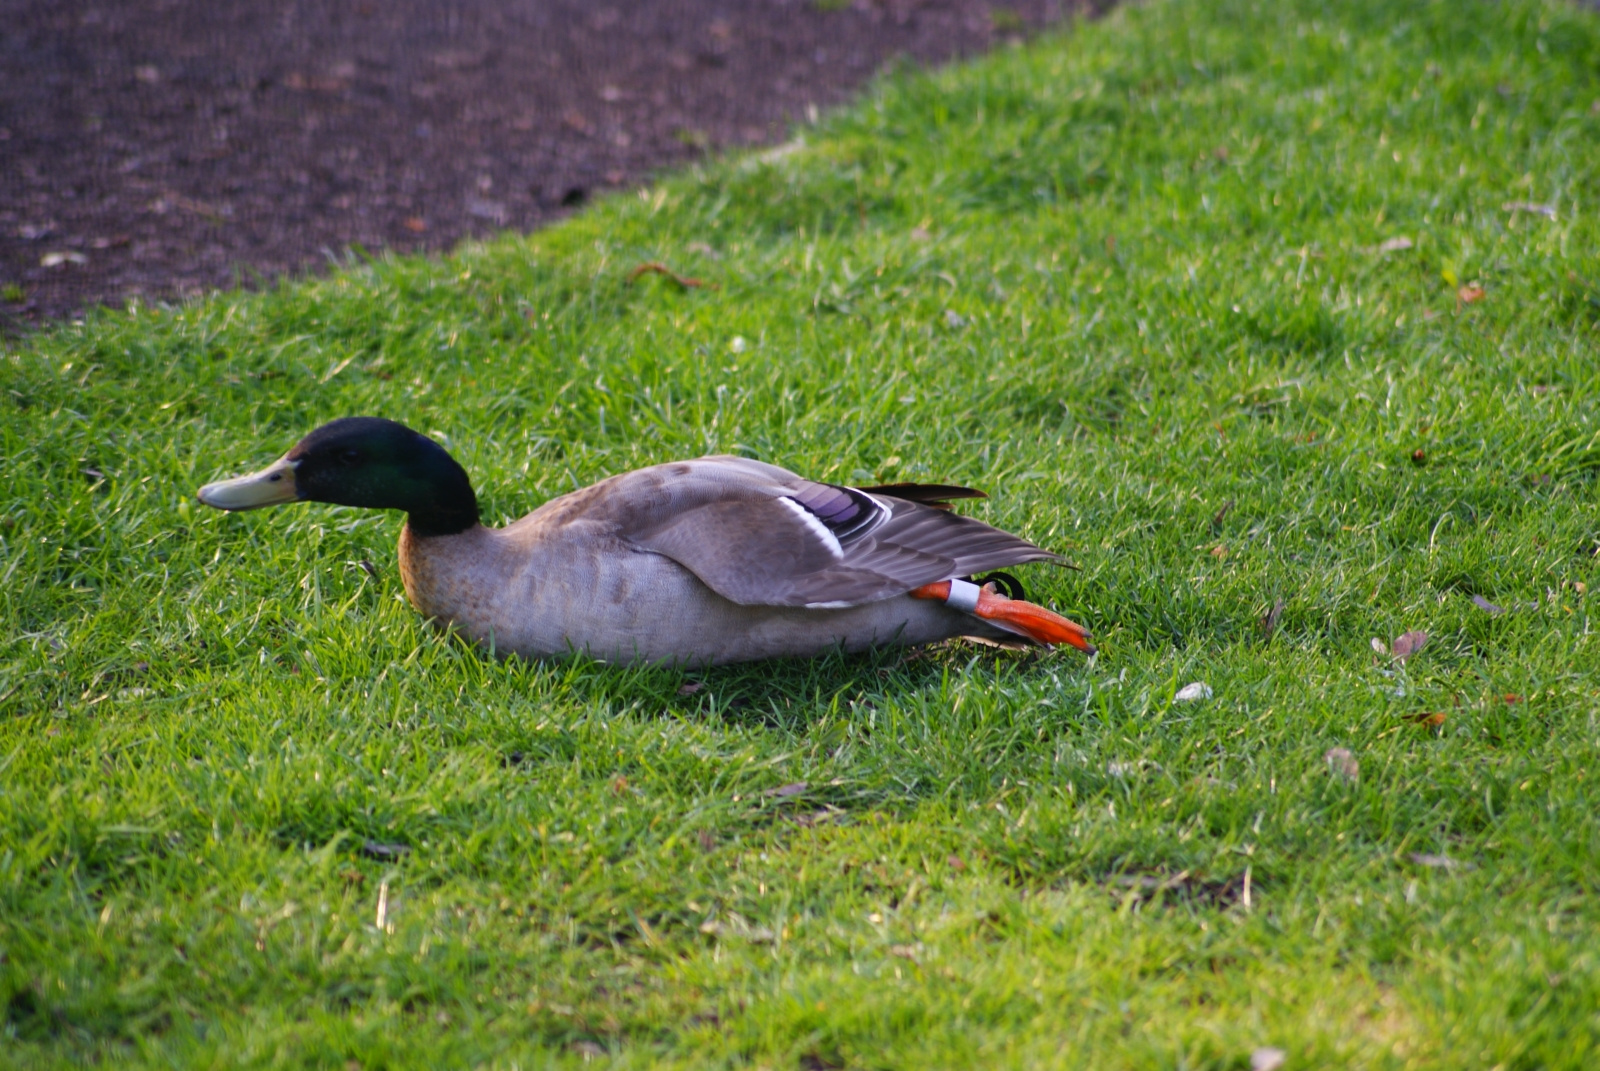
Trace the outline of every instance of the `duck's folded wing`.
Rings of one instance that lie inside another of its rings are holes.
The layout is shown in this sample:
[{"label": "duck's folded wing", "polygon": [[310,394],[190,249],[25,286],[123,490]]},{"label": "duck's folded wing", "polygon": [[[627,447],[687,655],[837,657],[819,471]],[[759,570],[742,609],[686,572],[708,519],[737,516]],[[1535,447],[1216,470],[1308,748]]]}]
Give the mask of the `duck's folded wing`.
[{"label": "duck's folded wing", "polygon": [[[634,547],[672,557],[724,598],[743,604],[825,608],[850,606],[896,596],[936,581],[1032,561],[1054,560],[1058,557],[1021,538],[939,507],[910,500],[912,485],[901,485],[906,497],[804,480],[784,470],[738,458],[710,458],[661,468],[675,470],[646,507],[629,511],[617,533]],[[958,496],[965,488],[939,487],[924,497],[931,503]]]}]

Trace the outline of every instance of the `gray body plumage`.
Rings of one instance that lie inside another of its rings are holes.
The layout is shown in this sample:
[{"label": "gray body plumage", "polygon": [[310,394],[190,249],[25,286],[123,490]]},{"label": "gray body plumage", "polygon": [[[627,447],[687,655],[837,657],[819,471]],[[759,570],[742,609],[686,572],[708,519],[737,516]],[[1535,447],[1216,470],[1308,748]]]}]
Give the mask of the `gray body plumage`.
[{"label": "gray body plumage", "polygon": [[713,457],[634,470],[556,499],[502,530],[477,526],[453,535],[423,537],[403,529],[399,556],[407,592],[419,610],[504,653],[553,658],[579,651],[609,661],[706,665],[772,657],[813,656],[840,646],[849,652],[886,644],[921,644],[959,636],[1014,640],[1015,636],[935,601],[910,597],[907,592],[936,581],[1056,556],[1027,541],[947,510],[885,494],[807,481],[781,468],[737,457]]}]

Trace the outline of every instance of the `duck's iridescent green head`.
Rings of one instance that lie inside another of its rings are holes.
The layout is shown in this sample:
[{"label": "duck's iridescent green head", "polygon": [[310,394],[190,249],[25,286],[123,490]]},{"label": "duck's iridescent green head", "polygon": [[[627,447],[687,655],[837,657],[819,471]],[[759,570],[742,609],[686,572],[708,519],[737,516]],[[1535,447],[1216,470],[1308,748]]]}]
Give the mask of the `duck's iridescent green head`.
[{"label": "duck's iridescent green head", "polygon": [[361,507],[406,510],[413,533],[420,536],[445,535],[464,531],[479,522],[476,499],[465,471],[437,442],[397,422],[374,417],[351,417],[331,421],[308,434],[280,459],[257,473],[205,485],[197,494],[202,503],[225,510],[242,510],[301,500]]}]

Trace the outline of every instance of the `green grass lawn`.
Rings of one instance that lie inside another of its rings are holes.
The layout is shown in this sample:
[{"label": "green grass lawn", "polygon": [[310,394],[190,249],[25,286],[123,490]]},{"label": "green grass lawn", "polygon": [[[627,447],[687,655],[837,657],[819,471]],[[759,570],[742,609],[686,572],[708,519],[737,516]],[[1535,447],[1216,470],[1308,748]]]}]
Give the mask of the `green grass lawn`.
[{"label": "green grass lawn", "polygon": [[[250,1067],[605,1066],[1231,1068],[1274,1046],[1298,1067],[1583,1068],[1600,1054],[1600,216],[1600,17],[1558,3],[1156,2],[954,70],[897,75],[790,147],[675,177],[537,235],[471,246],[443,261],[380,257],[269,293],[99,314],[4,346],[0,510],[0,1064]],[[265,463],[323,419],[362,412],[397,417],[442,439],[474,475],[487,519],[502,521],[605,474],[668,459],[731,450],[837,481],[954,480],[993,493],[970,511],[1068,554],[1082,570],[1022,569],[1036,597],[1094,629],[1102,653],[1018,656],[970,646],[700,672],[497,661],[425,625],[405,602],[393,557],[399,517],[317,505],[225,516],[195,505],[196,486]],[[698,290],[631,270],[651,260],[706,281]],[[1405,661],[1385,646],[1418,629],[1430,639]]]}]

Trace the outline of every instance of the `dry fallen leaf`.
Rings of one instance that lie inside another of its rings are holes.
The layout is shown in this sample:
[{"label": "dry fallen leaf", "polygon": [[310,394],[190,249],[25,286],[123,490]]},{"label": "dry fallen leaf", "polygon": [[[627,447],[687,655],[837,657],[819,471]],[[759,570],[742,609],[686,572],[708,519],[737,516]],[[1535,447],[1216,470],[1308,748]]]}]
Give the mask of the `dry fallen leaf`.
[{"label": "dry fallen leaf", "polygon": [[1269,640],[1274,633],[1285,606],[1283,599],[1277,599],[1271,608],[1261,620],[1261,628],[1265,637]]},{"label": "dry fallen leaf", "polygon": [[1209,685],[1203,682],[1192,682],[1179,690],[1174,696],[1174,702],[1188,702],[1204,700],[1210,700],[1213,696],[1213,690]]},{"label": "dry fallen leaf", "polygon": [[771,797],[784,798],[795,796],[802,794],[807,790],[808,783],[803,781],[786,784],[764,792],[763,795]]},{"label": "dry fallen leaf", "polygon": [[1370,641],[1371,648],[1380,656],[1387,656],[1389,653],[1387,646],[1380,638],[1374,637]]},{"label": "dry fallen leaf", "polygon": [[[649,273],[663,275],[682,288],[699,288],[706,285],[699,279],[680,275],[661,263],[652,261],[641,264],[632,269],[627,276],[628,282],[632,283],[636,281],[643,275]],[[716,289],[715,284],[711,284],[710,289]]]},{"label": "dry fallen leaf", "polygon": [[1381,255],[1408,250],[1414,247],[1414,243],[1410,238],[1403,236],[1398,236],[1386,240],[1368,249],[1367,252]]},{"label": "dry fallen leaf", "polygon": [[1426,452],[1422,449],[1418,447],[1411,455],[1411,460],[1414,465],[1423,466],[1427,464],[1427,457]]},{"label": "dry fallen leaf", "polygon": [[807,814],[794,814],[781,816],[784,820],[805,828],[811,828],[833,820],[844,812],[836,808],[829,808]]},{"label": "dry fallen leaf", "polygon": [[1423,648],[1429,640],[1429,635],[1423,631],[1408,631],[1395,639],[1392,646],[1392,653],[1394,657],[1403,663],[1412,655]]},{"label": "dry fallen leaf", "polygon": [[1459,288],[1457,292],[1458,301],[1462,304],[1470,304],[1483,300],[1486,296],[1486,292],[1481,286],[1474,284],[1468,284]]},{"label": "dry fallen leaf", "polygon": [[1211,527],[1214,533],[1220,530],[1227,515],[1235,504],[1235,499],[1228,499],[1214,515],[1211,521]]},{"label": "dry fallen leaf", "polygon": [[1345,748],[1332,748],[1325,753],[1324,760],[1333,774],[1339,779],[1348,783],[1353,783],[1359,779],[1360,768],[1359,763],[1351,751]]},{"label": "dry fallen leaf", "polygon": [[1446,723],[1447,715],[1443,712],[1418,712],[1404,715],[1405,719],[1427,728],[1436,728]]},{"label": "dry fallen leaf", "polygon": [[415,216],[404,219],[403,226],[408,230],[414,233],[420,233],[424,232],[428,229],[428,225],[425,219]]},{"label": "dry fallen leaf", "polygon": [[1472,596],[1472,601],[1479,609],[1492,615],[1499,615],[1505,612],[1503,608],[1491,602],[1482,596],[1476,594]]},{"label": "dry fallen leaf", "polygon": [[1229,549],[1226,544],[1218,544],[1210,549],[1210,555],[1220,560],[1225,559],[1229,556]]},{"label": "dry fallen leaf", "polygon": [[677,694],[684,697],[696,694],[703,690],[706,686],[701,682],[689,682],[680,686],[677,690]]}]

